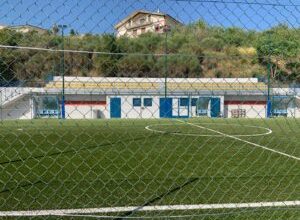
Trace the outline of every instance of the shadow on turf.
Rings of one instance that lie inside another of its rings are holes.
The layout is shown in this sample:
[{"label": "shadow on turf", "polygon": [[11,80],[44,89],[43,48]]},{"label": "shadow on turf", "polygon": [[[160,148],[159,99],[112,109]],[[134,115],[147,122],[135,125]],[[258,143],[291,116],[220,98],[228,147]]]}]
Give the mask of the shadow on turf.
[{"label": "shadow on turf", "polygon": [[[106,146],[113,145],[124,142],[129,141],[137,141],[145,139],[145,136],[134,139],[127,139],[119,140],[115,142],[111,143],[107,143],[99,145],[87,147],[84,148],[64,151],[51,153],[52,154],[41,155],[33,156],[25,158],[21,158],[13,160],[8,161],[0,162],[0,166],[12,163],[20,162],[24,162],[28,160],[36,159],[46,157],[59,156],[65,154],[72,153],[76,153],[79,151],[87,150]],[[146,137],[149,138],[157,137],[157,135],[150,135]]]},{"label": "shadow on turf", "polygon": [[164,193],[147,201],[136,209],[128,212],[126,212],[122,215],[114,219],[117,220],[122,220],[123,218],[127,218],[132,215],[134,214],[141,209],[146,206],[148,206],[160,200],[166,196],[167,196],[177,191],[182,189],[187,186],[199,180],[199,178],[191,178],[184,183],[171,189]]},{"label": "shadow on turf", "polygon": [[[140,138],[131,139],[133,138],[123,140],[119,140],[113,143],[107,143],[95,146],[92,146],[75,150],[70,150],[66,151],[56,152],[50,154],[33,156],[32,157],[22,158],[17,159],[8,161],[0,162],[0,166],[8,164],[20,162],[24,162],[28,160],[36,159],[46,157],[59,156],[64,154],[73,153],[80,151],[92,149],[99,147],[102,147],[117,144],[126,141],[137,141],[145,139],[145,137],[138,137]],[[172,188],[166,192],[158,196],[147,201],[136,209],[126,213],[115,219],[122,219],[131,216],[142,208],[146,206],[150,205],[175,192],[182,189],[188,185],[189,185],[200,179],[198,178],[191,178],[182,184],[173,188]],[[1,191],[0,192],[1,193],[10,192],[16,189],[22,188],[39,184],[43,184],[43,182],[39,180],[39,181],[34,182],[30,183],[25,183],[16,187],[12,189],[5,189]],[[157,135],[151,135],[147,137],[150,138],[157,137]]]},{"label": "shadow on turf", "polygon": [[32,182],[25,183],[10,189],[11,188],[2,189],[4,190],[0,191],[0,194],[13,191],[20,188],[23,188],[36,185],[39,184],[44,184],[44,182],[43,182],[39,180],[40,181]]},{"label": "shadow on turf", "polygon": [[[106,143],[101,145],[93,146],[88,147],[75,150],[70,150],[66,151],[56,152],[50,154],[33,156],[32,157],[22,158],[17,159],[8,161],[0,162],[0,166],[8,164],[20,162],[24,162],[28,160],[36,159],[46,157],[60,156],[61,155],[71,153],[75,153],[79,151],[87,150],[99,147],[107,146],[112,145],[126,141],[133,141],[131,140],[137,141],[145,139],[145,137],[141,137],[134,139],[120,140],[117,141],[113,143]],[[22,188],[39,184],[44,184],[44,182],[43,182],[39,180],[39,181],[25,183],[15,187],[11,189],[8,188],[1,191],[0,190],[0,194],[3,193],[14,191],[16,189]],[[152,135],[148,137],[154,137],[154,136],[158,137],[156,135]]]}]

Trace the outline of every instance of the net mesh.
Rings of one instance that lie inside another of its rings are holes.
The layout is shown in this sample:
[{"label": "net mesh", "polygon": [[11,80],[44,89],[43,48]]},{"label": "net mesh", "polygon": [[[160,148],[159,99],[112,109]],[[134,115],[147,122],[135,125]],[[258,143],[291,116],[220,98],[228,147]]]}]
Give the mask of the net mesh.
[{"label": "net mesh", "polygon": [[299,167],[300,157],[299,136],[299,66],[300,31],[299,26],[300,2],[287,0],[224,1],[218,0],[163,0],[59,1],[41,0],[13,1],[3,0],[1,4],[0,47],[0,165],[1,169],[0,188],[0,216],[21,219],[41,218],[52,219],[58,218],[83,219],[98,218],[125,219],[300,219],[300,184]]}]

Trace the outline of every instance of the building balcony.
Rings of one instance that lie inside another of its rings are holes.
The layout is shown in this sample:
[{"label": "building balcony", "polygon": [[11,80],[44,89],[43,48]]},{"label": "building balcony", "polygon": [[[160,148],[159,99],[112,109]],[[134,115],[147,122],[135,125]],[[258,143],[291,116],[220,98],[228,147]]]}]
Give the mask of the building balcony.
[{"label": "building balcony", "polygon": [[130,25],[131,24],[127,24],[126,26],[126,29],[130,30],[131,29],[135,29],[144,27],[153,25],[155,23],[153,22],[143,22],[145,23],[140,24],[142,23],[134,23]]}]

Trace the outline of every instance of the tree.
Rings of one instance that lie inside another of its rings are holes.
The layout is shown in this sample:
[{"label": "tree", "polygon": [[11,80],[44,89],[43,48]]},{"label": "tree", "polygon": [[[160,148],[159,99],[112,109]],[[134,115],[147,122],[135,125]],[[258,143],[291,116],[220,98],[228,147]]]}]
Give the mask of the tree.
[{"label": "tree", "polygon": [[71,30],[70,28],[70,36],[73,36],[78,35],[78,32],[76,31],[72,28]]},{"label": "tree", "polygon": [[271,73],[273,78],[279,80],[287,80],[291,77],[288,77],[292,72],[289,67],[289,60],[293,59],[299,55],[300,43],[300,39],[299,41],[300,34],[299,30],[290,29],[287,25],[281,24],[269,30],[262,33],[257,43],[257,49],[260,63],[266,67],[270,64],[271,68]]}]

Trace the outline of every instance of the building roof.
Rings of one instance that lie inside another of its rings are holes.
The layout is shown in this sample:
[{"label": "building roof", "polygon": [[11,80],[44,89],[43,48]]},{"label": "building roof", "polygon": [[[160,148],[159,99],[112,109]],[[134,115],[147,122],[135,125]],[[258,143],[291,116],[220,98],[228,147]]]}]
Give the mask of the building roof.
[{"label": "building roof", "polygon": [[13,29],[28,28],[42,30],[42,31],[46,31],[48,30],[41,27],[33,25],[27,24],[22,24],[20,25],[7,26],[7,28],[12,29]]},{"label": "building roof", "polygon": [[143,10],[139,10],[137,11],[136,11],[132,13],[128,16],[115,25],[115,29],[119,28],[121,26],[127,22],[129,20],[133,18],[139,14],[148,14],[153,15],[164,16],[168,17],[179,24],[183,24],[182,23],[173,17],[168,14],[166,14],[159,12],[152,12]]},{"label": "building roof", "polygon": [[[166,91],[164,87],[165,83],[165,78],[133,78],[87,77],[73,77],[69,76],[65,78],[65,88],[67,93],[77,92],[79,94],[89,93],[110,94],[119,94],[136,95],[136,94],[161,95]],[[167,78],[167,89],[169,95],[200,95],[198,94],[205,95],[221,95],[230,94],[234,95],[238,94],[259,95],[263,95],[267,93],[267,85],[259,81],[255,78],[191,78],[187,79],[181,78]],[[54,77],[54,79],[47,84],[44,89],[50,93],[59,91],[62,87],[62,77]]]}]

